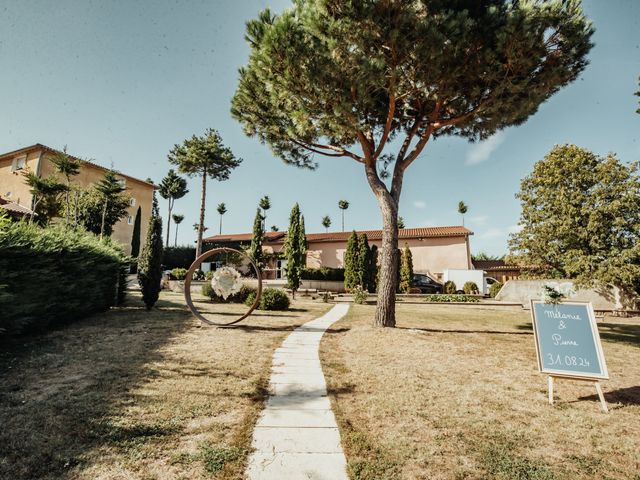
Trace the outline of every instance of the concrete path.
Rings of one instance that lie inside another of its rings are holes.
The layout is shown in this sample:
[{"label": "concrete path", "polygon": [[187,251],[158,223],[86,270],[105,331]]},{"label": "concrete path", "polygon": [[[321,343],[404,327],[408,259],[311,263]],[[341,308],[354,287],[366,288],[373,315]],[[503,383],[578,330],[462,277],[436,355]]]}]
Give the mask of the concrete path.
[{"label": "concrete path", "polygon": [[250,480],[294,480],[298,479],[331,480],[347,480],[346,463],[335,418],[332,411],[319,358],[319,344],[326,329],[346,314],[349,308],[347,304],[338,304],[324,315],[303,325],[290,334],[279,349],[275,351],[270,382],[270,396],[254,430],[252,446],[255,450],[249,460],[247,475]]}]

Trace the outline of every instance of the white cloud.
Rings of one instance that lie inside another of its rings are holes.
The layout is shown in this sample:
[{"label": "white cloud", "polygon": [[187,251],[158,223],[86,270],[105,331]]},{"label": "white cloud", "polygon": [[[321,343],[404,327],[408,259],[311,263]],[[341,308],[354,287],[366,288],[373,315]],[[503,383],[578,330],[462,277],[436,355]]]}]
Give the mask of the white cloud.
[{"label": "white cloud", "polygon": [[422,201],[414,201],[413,204],[414,207],[419,209],[423,209],[426,208],[426,202]]},{"label": "white cloud", "polygon": [[480,235],[481,238],[488,239],[499,238],[505,236],[506,232],[503,229],[499,228],[490,228],[484,232]]},{"label": "white cloud", "polygon": [[489,159],[492,153],[504,142],[506,135],[504,132],[500,131],[487,139],[473,145],[467,153],[465,165],[475,165],[483,162]]}]

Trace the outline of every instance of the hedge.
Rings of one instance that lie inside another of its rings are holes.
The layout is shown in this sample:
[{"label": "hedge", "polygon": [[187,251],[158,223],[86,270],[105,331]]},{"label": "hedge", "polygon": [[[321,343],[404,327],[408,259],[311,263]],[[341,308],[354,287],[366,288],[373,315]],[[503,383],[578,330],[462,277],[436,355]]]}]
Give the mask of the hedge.
[{"label": "hedge", "polygon": [[171,270],[175,268],[183,268],[188,269],[195,259],[195,247],[187,246],[179,246],[177,247],[166,247],[163,251],[163,259],[162,263],[165,270]]},{"label": "hedge", "polygon": [[101,241],[95,235],[79,230],[65,229],[62,225],[43,228],[24,222],[18,222],[3,226],[0,230],[0,310],[0,332],[14,334],[26,333],[41,330],[47,327],[80,318],[92,313],[106,310],[124,298],[128,262],[120,247],[108,240]]},{"label": "hedge", "polygon": [[300,277],[304,280],[334,281],[344,281],[345,275],[345,270],[341,268],[322,267],[317,269],[309,268],[304,268]]},{"label": "hedge", "polygon": [[433,294],[425,296],[424,301],[429,302],[454,303],[476,303],[480,301],[479,297],[474,296],[459,294]]}]

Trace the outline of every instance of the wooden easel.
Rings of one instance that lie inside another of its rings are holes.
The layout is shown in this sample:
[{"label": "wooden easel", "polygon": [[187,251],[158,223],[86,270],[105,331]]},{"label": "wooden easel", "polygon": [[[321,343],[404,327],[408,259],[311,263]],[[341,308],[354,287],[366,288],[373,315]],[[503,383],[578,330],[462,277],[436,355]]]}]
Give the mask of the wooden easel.
[{"label": "wooden easel", "polygon": [[[600,401],[602,410],[605,413],[609,413],[609,411],[601,387],[600,382],[596,380],[586,379],[574,377],[556,377],[559,378],[572,378],[570,379],[592,382],[594,385]],[[549,375],[548,378],[548,394],[549,404],[553,406],[554,380],[555,376]]]}]

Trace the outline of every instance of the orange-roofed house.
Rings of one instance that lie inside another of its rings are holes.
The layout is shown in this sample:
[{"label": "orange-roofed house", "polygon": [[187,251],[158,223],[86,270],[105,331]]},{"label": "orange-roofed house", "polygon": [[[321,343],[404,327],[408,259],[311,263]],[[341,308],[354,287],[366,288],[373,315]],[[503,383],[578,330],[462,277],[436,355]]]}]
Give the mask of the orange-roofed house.
[{"label": "orange-roofed house", "polygon": [[[5,208],[9,213],[14,215],[30,213],[33,206],[33,197],[22,173],[27,170],[44,177],[55,173],[55,166],[51,159],[61,151],[40,144],[36,144],[0,155],[0,208]],[[141,210],[141,241],[144,242],[151,213],[154,185],[147,182],[118,172],[118,177],[125,187],[127,195],[131,197],[127,215],[114,226],[112,238],[121,243],[126,254],[130,255],[135,216],[139,206]],[[107,168],[86,160],[78,159],[81,163],[80,173],[71,180],[74,184],[86,188],[102,179]]]},{"label": "orange-roofed house", "polygon": [[[473,268],[470,255],[469,238],[474,233],[461,225],[442,227],[409,228],[399,229],[399,249],[408,245],[412,253],[414,272],[428,274],[436,279],[440,279],[445,269],[466,269]],[[344,258],[348,239],[353,232],[329,232],[327,233],[311,233],[306,235],[308,248],[307,257],[307,268],[327,267],[332,268],[344,268]],[[268,263],[263,271],[266,279],[283,278],[285,262],[278,254],[283,252],[286,232],[266,232],[262,248],[268,256]],[[207,249],[222,246],[230,247],[250,244],[252,236],[251,232],[244,234],[218,235],[205,238],[204,242]],[[366,234],[369,244],[381,248],[382,230],[357,231],[358,234]]]}]

